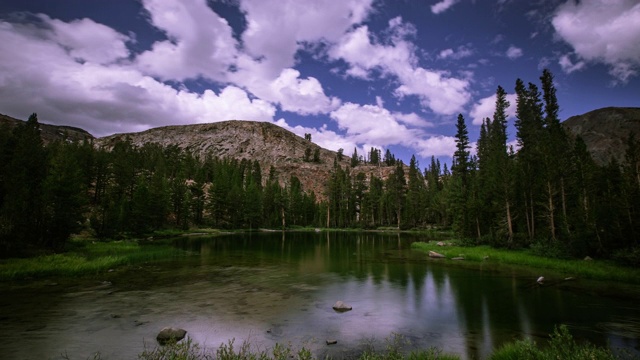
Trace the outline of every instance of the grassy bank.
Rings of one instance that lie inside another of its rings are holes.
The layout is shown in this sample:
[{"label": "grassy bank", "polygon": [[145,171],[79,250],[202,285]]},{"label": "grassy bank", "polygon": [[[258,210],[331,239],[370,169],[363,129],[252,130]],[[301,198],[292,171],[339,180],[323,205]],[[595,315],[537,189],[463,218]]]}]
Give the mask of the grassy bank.
[{"label": "grassy bank", "polygon": [[[235,345],[233,340],[213,350],[208,350],[188,338],[184,341],[146,349],[137,357],[142,360],[158,360],[163,359],[184,360],[188,359],[193,360],[289,360],[293,359],[304,360],[310,360],[315,359],[311,351],[305,348],[296,350],[289,346],[278,344],[272,349],[266,350],[253,351],[250,344],[246,342],[239,346]],[[519,340],[506,344],[495,350],[487,358],[491,360],[554,360],[558,359],[569,360],[614,360],[620,358],[607,348],[597,347],[589,343],[576,342],[565,326],[559,326],[550,337],[548,343],[540,345],[529,339]],[[348,357],[360,360],[399,360],[403,359],[418,360],[456,360],[462,358],[458,355],[447,353],[435,348],[410,352],[403,351],[403,346],[408,344],[402,336],[396,335],[386,341],[386,347],[380,350],[368,349]]]},{"label": "grassy bank", "polygon": [[187,254],[163,242],[142,245],[135,241],[116,241],[102,242],[76,239],[69,242],[69,249],[66,253],[42,255],[30,258],[7,259],[0,261],[0,281],[34,278],[41,278],[57,276],[75,276],[95,274],[121,266],[153,261],[163,260]]},{"label": "grassy bank", "polygon": [[417,242],[412,244],[412,248],[426,252],[434,251],[446,256],[447,261],[455,257],[463,257],[465,262],[488,263],[520,266],[551,271],[567,277],[577,277],[596,280],[610,280],[634,284],[640,284],[640,269],[626,267],[602,260],[572,260],[548,258],[535,255],[529,250],[514,250],[498,249],[487,246],[464,247],[453,245],[438,246],[436,242]]}]

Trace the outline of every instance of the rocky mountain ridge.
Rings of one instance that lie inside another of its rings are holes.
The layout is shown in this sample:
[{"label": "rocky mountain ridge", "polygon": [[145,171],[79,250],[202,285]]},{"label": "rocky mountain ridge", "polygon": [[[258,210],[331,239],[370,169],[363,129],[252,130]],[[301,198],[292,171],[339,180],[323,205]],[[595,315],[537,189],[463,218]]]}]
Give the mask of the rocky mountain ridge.
[{"label": "rocky mountain ridge", "polygon": [[[314,191],[319,198],[323,198],[327,182],[332,172],[337,153],[323,148],[314,143],[272,123],[251,121],[230,120],[221,122],[201,124],[159,127],[137,133],[119,134],[97,139],[95,145],[110,149],[118,142],[128,139],[134,146],[141,146],[147,143],[155,143],[164,147],[175,146],[203,158],[208,155],[222,158],[226,157],[240,160],[245,159],[259,161],[263,174],[263,179],[267,178],[270,168],[273,167],[281,184],[287,184],[292,174],[299,178],[305,191]],[[362,165],[351,170],[353,174],[363,172],[368,175],[372,173],[384,179],[393,171],[393,167],[385,167]],[[310,154],[318,152],[320,162],[305,161],[305,153]],[[349,168],[350,158],[345,155],[339,165],[343,168]]]},{"label": "rocky mountain ridge", "polygon": [[607,164],[613,157],[620,163],[624,162],[625,154],[627,147],[627,142],[630,134],[635,134],[636,141],[640,141],[640,108],[626,107],[609,107],[599,109],[580,115],[570,117],[562,123],[566,130],[574,136],[578,135],[582,137],[595,162],[600,165]]}]

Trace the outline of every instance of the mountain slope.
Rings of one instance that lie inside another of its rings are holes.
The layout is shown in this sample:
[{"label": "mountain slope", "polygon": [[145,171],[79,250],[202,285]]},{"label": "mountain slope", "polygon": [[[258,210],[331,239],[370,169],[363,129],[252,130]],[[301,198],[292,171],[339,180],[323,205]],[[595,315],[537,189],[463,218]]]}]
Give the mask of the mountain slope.
[{"label": "mountain slope", "polygon": [[[110,150],[119,141],[128,139],[136,146],[141,146],[147,143],[154,143],[164,146],[176,146],[202,158],[208,155],[225,158],[256,160],[260,163],[263,173],[263,178],[267,177],[271,166],[273,166],[281,184],[286,184],[292,174],[299,178],[305,191],[314,191],[319,198],[323,198],[325,187],[330,176],[337,153],[323,148],[318,145],[272,123],[249,121],[230,120],[216,123],[160,127],[137,133],[118,134],[98,139],[96,144]],[[394,167],[357,166],[353,171],[369,173],[375,172],[376,176],[386,178]],[[303,161],[308,148],[313,156],[314,151],[319,151],[320,163]],[[349,159],[346,155],[340,164],[345,169],[349,164]]]},{"label": "mountain slope", "polygon": [[598,164],[603,165],[607,163],[613,158],[623,163],[627,146],[627,141],[631,133],[635,134],[636,140],[640,142],[640,108],[607,107],[595,110],[582,115],[572,116],[562,123],[565,128],[574,136],[580,135],[583,139],[594,159]]}]

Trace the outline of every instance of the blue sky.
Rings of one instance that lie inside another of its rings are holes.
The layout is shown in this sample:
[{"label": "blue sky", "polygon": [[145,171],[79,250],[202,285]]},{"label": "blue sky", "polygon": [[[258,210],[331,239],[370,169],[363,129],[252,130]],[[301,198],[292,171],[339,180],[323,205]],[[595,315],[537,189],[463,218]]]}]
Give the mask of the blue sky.
[{"label": "blue sky", "polygon": [[[413,153],[424,167],[432,155],[445,160],[454,152],[455,119],[460,112],[466,119],[472,141],[476,141],[481,119],[493,114],[494,94],[499,84],[512,94],[516,78],[537,83],[543,68],[549,68],[555,76],[562,119],[607,106],[640,106],[640,1],[636,0],[442,0],[141,0],[88,1],[84,0],[5,0],[0,3],[0,113],[23,119],[37,111],[41,122],[82,127],[97,136],[139,131],[158,126],[212,122],[235,119],[273,122],[300,135],[311,132],[313,141],[328,149],[364,153],[372,147],[390,150],[407,163]],[[510,126],[511,141],[516,131]]]}]

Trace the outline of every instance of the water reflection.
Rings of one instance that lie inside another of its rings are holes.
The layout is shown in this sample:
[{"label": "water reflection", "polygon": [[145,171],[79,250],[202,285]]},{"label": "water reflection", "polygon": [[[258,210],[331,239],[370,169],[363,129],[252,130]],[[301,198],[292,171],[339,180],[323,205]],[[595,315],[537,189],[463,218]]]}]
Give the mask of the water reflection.
[{"label": "water reflection", "polygon": [[[47,358],[66,352],[73,358],[85,358],[99,350],[106,358],[134,358],[143,348],[142,338],[153,344],[155,335],[163,326],[179,326],[187,329],[192,338],[210,348],[234,338],[240,341],[248,338],[261,351],[279,342],[310,347],[319,358],[328,355],[339,358],[362,349],[368,343],[384,348],[384,339],[396,332],[411,341],[415,348],[437,347],[470,358],[484,358],[494,348],[515,338],[530,337],[542,342],[558,323],[568,324],[575,335],[603,345],[607,343],[637,351],[639,345],[640,311],[634,302],[593,296],[588,293],[572,292],[551,286],[539,287],[531,277],[512,273],[497,273],[487,267],[470,270],[446,265],[446,261],[429,261],[423,253],[410,251],[410,243],[423,238],[405,235],[326,233],[274,233],[234,235],[210,238],[180,238],[176,244],[199,254],[176,262],[157,264],[106,274],[111,286],[89,283],[39,289],[2,289],[0,332],[0,353],[16,359]],[[338,299],[353,305],[353,311],[337,313],[330,308]],[[326,339],[338,339],[338,345],[326,346]]]},{"label": "water reflection", "polygon": [[[469,358],[483,358],[494,348],[505,342],[526,337],[542,342],[558,323],[568,324],[573,333],[601,345],[611,342],[638,350],[638,333],[633,331],[616,332],[593,328],[598,324],[611,322],[611,318],[621,317],[639,319],[638,306],[629,304],[635,311],[631,314],[620,309],[626,301],[594,297],[551,287],[540,287],[528,276],[521,276],[516,273],[504,274],[482,269],[470,270],[444,266],[440,263],[427,261],[423,254],[410,251],[411,242],[422,239],[408,236],[373,234],[330,233],[288,233],[277,235],[279,245],[274,246],[276,235],[246,235],[240,241],[235,237],[214,240],[191,240],[190,246],[206,250],[206,261],[217,262],[231,254],[255,261],[259,264],[271,261],[290,267],[290,276],[306,276],[305,281],[312,282],[317,287],[312,299],[326,307],[337,300],[344,300],[354,305],[354,310],[346,315],[334,315],[323,312],[312,312],[304,314],[306,320],[320,328],[325,328],[327,337],[332,331],[352,344],[363,338],[384,338],[395,332],[411,339],[417,347],[435,346],[463,354]],[[323,274],[337,275],[340,279],[327,281]],[[330,321],[334,318],[340,319],[339,330]]]}]

